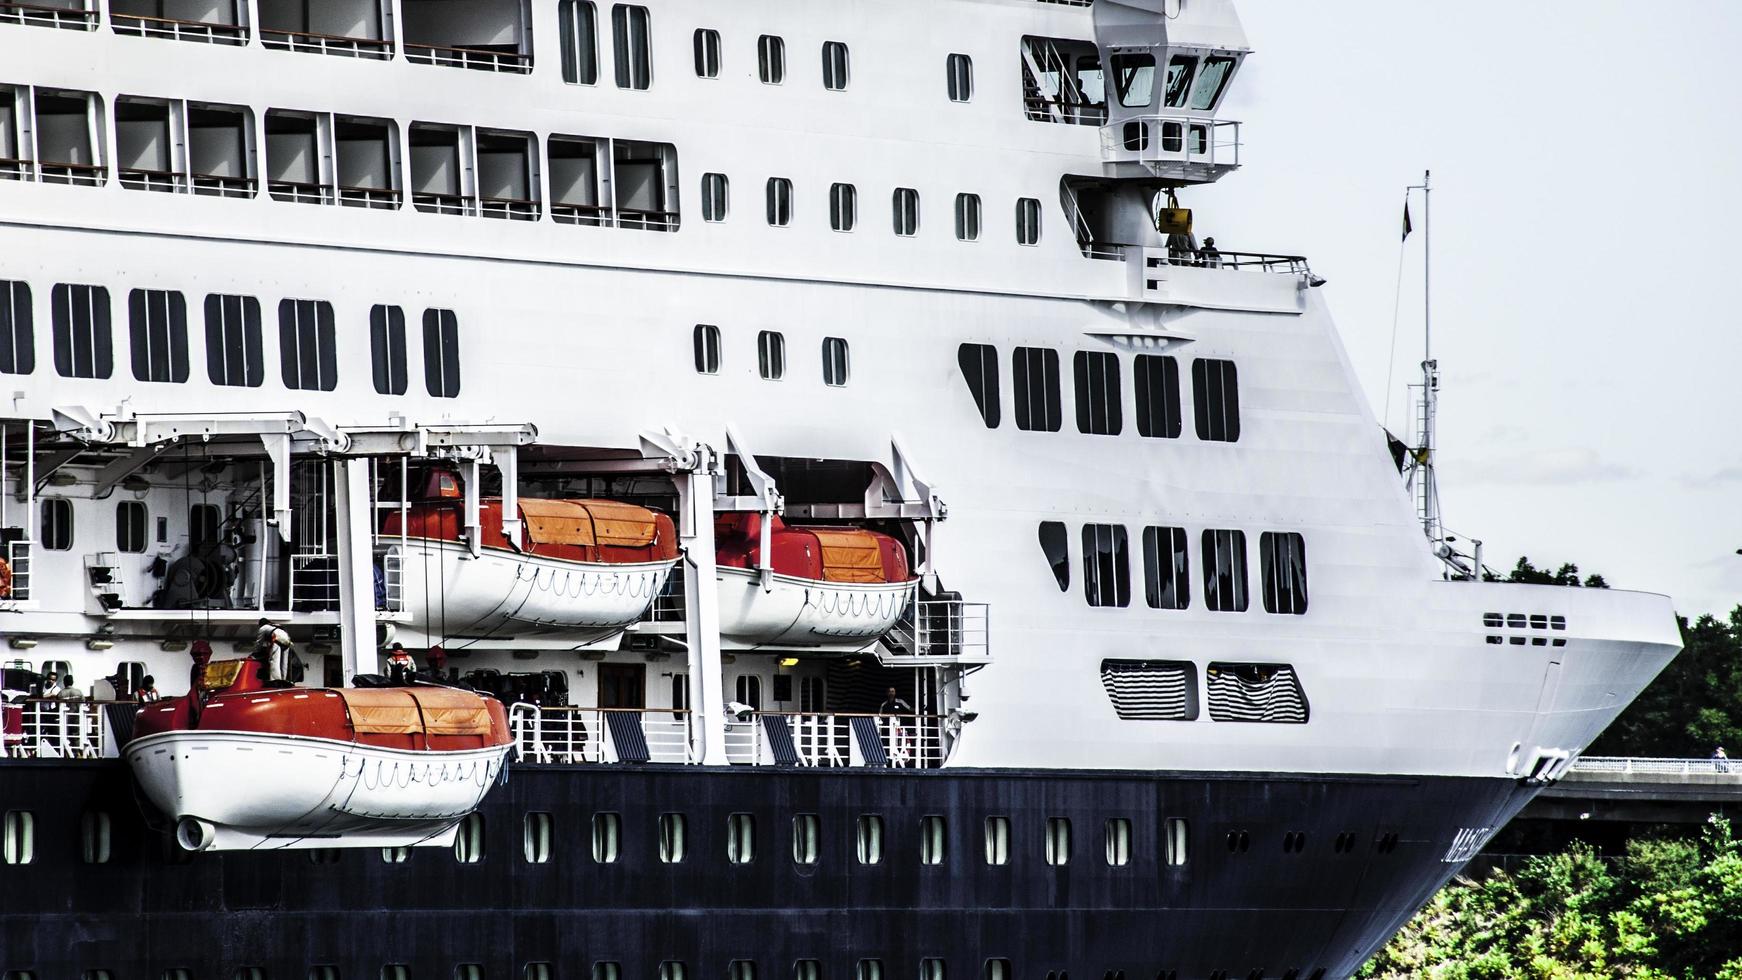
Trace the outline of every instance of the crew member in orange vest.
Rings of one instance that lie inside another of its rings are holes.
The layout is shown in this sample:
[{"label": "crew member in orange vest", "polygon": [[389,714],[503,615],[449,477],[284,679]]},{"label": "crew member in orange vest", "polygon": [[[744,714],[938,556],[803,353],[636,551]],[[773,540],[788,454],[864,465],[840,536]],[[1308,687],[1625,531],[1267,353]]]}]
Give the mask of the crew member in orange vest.
[{"label": "crew member in orange vest", "polygon": [[415,662],[411,656],[400,643],[395,642],[390,649],[388,674],[390,682],[397,685],[409,684],[415,671]]}]

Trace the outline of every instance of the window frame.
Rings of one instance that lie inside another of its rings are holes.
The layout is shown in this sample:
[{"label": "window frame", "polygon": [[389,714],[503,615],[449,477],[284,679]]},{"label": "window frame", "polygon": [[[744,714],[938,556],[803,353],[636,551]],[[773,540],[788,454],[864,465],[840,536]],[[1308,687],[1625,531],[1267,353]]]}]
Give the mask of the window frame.
[{"label": "window frame", "polygon": [[862,813],[855,819],[855,862],[866,867],[882,864],[884,853],[885,825],[881,814],[873,813]]},{"label": "window frame", "polygon": [[1017,198],[1015,212],[1017,245],[1025,247],[1038,247],[1042,233],[1042,207],[1039,198]]},{"label": "window frame", "polygon": [[1081,532],[1083,555],[1083,578],[1085,598],[1092,608],[1128,608],[1130,603],[1130,569],[1128,533],[1124,524],[1084,523]]},{"label": "window frame", "polygon": [[76,516],[70,500],[63,497],[52,496],[40,498],[39,510],[38,543],[45,551],[71,551],[76,541]]},{"label": "window frame", "polygon": [[[1247,548],[1244,530],[1207,528],[1202,533],[1201,544],[1205,594],[1205,608],[1215,612],[1246,612],[1249,606],[1249,572],[1246,552]],[[1223,594],[1231,591],[1231,596]]]},{"label": "window frame", "polygon": [[1062,521],[1042,521],[1039,525],[1038,535],[1040,546],[1062,594],[1070,590],[1071,573],[1069,529]]},{"label": "window frame", "polygon": [[[109,380],[113,375],[112,303],[107,286],[81,283],[56,283],[51,290],[51,318],[53,357],[56,373],[64,379]],[[82,352],[89,374],[81,370],[81,338],[86,349]]]},{"label": "window frame", "polygon": [[[1191,603],[1189,537],[1183,526],[1149,525],[1144,527],[1142,544],[1143,548],[1145,600],[1149,608],[1175,611],[1189,609]],[[1166,576],[1162,575],[1163,567],[1162,538],[1165,533],[1167,540]]]},{"label": "window frame", "polygon": [[[141,500],[123,500],[117,502],[115,513],[116,539],[116,548],[118,552],[128,554],[144,554],[149,546],[150,516],[147,504]],[[137,528],[132,527],[130,523],[135,518],[123,517],[128,514],[137,514]],[[137,536],[126,534],[130,530],[136,530]],[[130,547],[136,542],[138,547]]]},{"label": "window frame", "polygon": [[1073,356],[1074,400],[1078,433],[1090,435],[1120,436],[1123,430],[1122,374],[1120,358],[1115,351],[1077,350]]},{"label": "window frame", "polygon": [[136,381],[142,383],[186,383],[189,374],[186,297],[178,290],[134,288],[128,292],[128,314],[131,369]]},{"label": "window frame", "polygon": [[850,183],[836,182],[830,186],[830,218],[832,231],[849,234],[855,230],[857,221],[857,193],[856,186]]},{"label": "window frame", "polygon": [[1200,441],[1238,443],[1241,433],[1241,424],[1238,373],[1234,360],[1223,358],[1195,358],[1192,367],[1195,430]]},{"label": "window frame", "polygon": [[616,3],[612,10],[614,76],[618,89],[641,91],[650,89],[653,78],[653,49],[651,41],[651,15],[647,6],[636,4]]},{"label": "window frame", "polygon": [[[1062,427],[1062,397],[1060,385],[1058,351],[1052,347],[1018,347],[1012,348],[1013,413],[1019,430],[1058,433]],[[1034,374],[1037,366],[1039,377],[1039,405],[1035,404]],[[1041,417],[1036,425],[1035,409],[1040,408]]]},{"label": "window frame", "polygon": [[372,381],[377,394],[400,396],[408,390],[408,376],[404,309],[398,305],[376,304],[370,308],[370,333],[372,372]]},{"label": "window frame", "polygon": [[719,79],[723,61],[720,32],[716,29],[708,28],[697,28],[693,35],[693,43],[694,65],[697,77],[703,79]]},{"label": "window frame", "polygon": [[786,73],[785,39],[780,35],[764,34],[759,36],[757,44],[758,52],[758,78],[764,85],[783,85]]},{"label": "window frame", "polygon": [[920,194],[917,189],[906,187],[896,187],[892,195],[892,220],[894,231],[897,237],[916,237],[920,227]]},{"label": "window frame", "polygon": [[965,104],[972,102],[974,94],[974,77],[972,56],[961,53],[949,53],[946,58],[946,90],[950,103]]},{"label": "window frame", "polygon": [[965,341],[958,346],[958,367],[974,401],[983,423],[989,429],[997,429],[1002,422],[1001,411],[998,349],[993,345]]},{"label": "window frame", "polygon": [[982,229],[982,201],[978,194],[962,192],[956,195],[955,206],[955,224],[957,241],[970,242],[979,242]]},{"label": "window frame", "polygon": [[783,380],[786,368],[786,348],[784,334],[778,331],[764,330],[758,333],[758,366],[760,377],[765,380],[776,381]]},{"label": "window frame", "polygon": [[[215,386],[256,388],[263,385],[265,375],[262,316],[261,305],[257,297],[249,295],[210,293],[203,299],[208,380]],[[240,358],[240,372],[233,362]]]},{"label": "window frame", "polygon": [[[336,330],[332,303],[325,300],[286,298],[279,303],[279,328],[281,377],[288,390],[330,392],[337,388]],[[305,353],[313,353],[314,387],[300,384],[304,374],[303,360]],[[306,328],[307,337],[312,337],[313,352],[304,352]]]},{"label": "window frame", "polygon": [[727,175],[715,171],[702,174],[701,185],[702,214],[704,221],[714,223],[724,222],[728,217],[730,209],[730,181]]},{"label": "window frame", "polygon": [[1304,536],[1299,532],[1265,531],[1260,534],[1261,579],[1263,607],[1267,613],[1285,615],[1305,615],[1309,604],[1307,558]]},{"label": "window frame", "polygon": [[29,283],[21,280],[0,280],[0,374],[29,375],[34,373],[35,365],[34,332],[34,299]]},{"label": "window frame", "polygon": [[723,360],[721,337],[719,326],[710,324],[697,324],[692,333],[692,341],[694,356],[694,365],[697,373],[706,376],[715,376],[719,375]]},{"label": "window frame", "polygon": [[1180,399],[1180,379],[1177,359],[1169,355],[1139,354],[1134,359],[1133,368],[1138,434],[1144,438],[1178,439],[1183,431],[1183,416]]},{"label": "window frame", "polygon": [[826,91],[845,92],[851,84],[851,62],[850,49],[845,42],[829,40],[824,42],[821,49],[823,85]]},{"label": "window frame", "polygon": [[426,392],[433,398],[457,398],[462,384],[457,315],[453,309],[429,308],[423,312],[423,348]]},{"label": "window frame", "polygon": [[838,388],[848,386],[851,378],[851,362],[850,345],[844,337],[824,337],[821,347],[823,366],[823,379],[825,386]]},{"label": "window frame", "polygon": [[793,181],[789,178],[783,177],[769,177],[765,186],[766,216],[768,226],[776,228],[790,227],[793,221],[794,205]]},{"label": "window frame", "polygon": [[599,67],[598,18],[596,4],[591,0],[563,0],[559,6],[559,30],[561,74],[565,83],[592,86],[598,83]]}]

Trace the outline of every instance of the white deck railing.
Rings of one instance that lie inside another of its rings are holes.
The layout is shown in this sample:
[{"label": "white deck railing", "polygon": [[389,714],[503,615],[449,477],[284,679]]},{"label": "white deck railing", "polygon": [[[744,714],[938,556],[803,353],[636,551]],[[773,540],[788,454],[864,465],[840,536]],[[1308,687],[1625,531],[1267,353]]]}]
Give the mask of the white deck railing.
[{"label": "white deck railing", "polygon": [[97,759],[106,756],[104,703],[98,702],[39,699],[0,706],[0,758],[62,758]]},{"label": "white deck railing", "polygon": [[[728,718],[724,728],[724,753],[729,764],[753,766],[778,764],[777,747],[769,735],[766,718],[784,719],[790,731],[798,765],[814,767],[858,767],[867,765],[866,748],[855,737],[853,718],[870,719],[890,768],[937,768],[946,758],[944,717],[936,716],[761,712],[745,717]],[[517,761],[539,764],[615,763],[623,760],[628,747],[620,746],[606,716],[615,712],[592,708],[544,707],[525,703],[513,705],[509,713]],[[638,721],[651,762],[665,764],[694,763],[690,740],[692,717],[688,711],[646,709],[619,712],[624,718]]]},{"label": "white deck railing", "polygon": [[1608,757],[1581,757],[1572,764],[1570,771],[1576,773],[1605,774],[1634,774],[1691,776],[1696,775],[1727,775],[1742,781],[1742,763],[1737,760],[1712,758],[1689,759]]}]

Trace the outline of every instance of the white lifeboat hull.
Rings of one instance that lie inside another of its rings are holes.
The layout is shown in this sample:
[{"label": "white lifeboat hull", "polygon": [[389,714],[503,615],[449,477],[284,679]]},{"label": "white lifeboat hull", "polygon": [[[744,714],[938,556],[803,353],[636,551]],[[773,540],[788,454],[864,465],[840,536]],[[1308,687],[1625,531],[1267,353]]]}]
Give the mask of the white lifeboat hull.
[{"label": "white lifeboat hull", "polygon": [[401,575],[400,606],[406,618],[402,630],[407,641],[442,641],[451,648],[464,648],[469,642],[533,635],[554,637],[576,646],[608,639],[640,619],[663,588],[676,560],[632,564],[586,563],[487,549],[474,558],[462,543],[409,540],[400,562]]},{"label": "white lifeboat hull", "polygon": [[222,850],[451,845],[458,822],[476,809],[501,776],[509,745],[453,751],[414,751],[317,738],[249,732],[172,731],[140,738],[126,745],[125,757],[146,797],[176,823],[178,841],[189,850]]},{"label": "white lifeboat hull", "polygon": [[820,581],[776,574],[765,591],[758,570],[718,568],[720,629],[723,645],[739,649],[801,649],[848,653],[866,650],[894,628],[906,612],[915,595],[917,582],[857,584]]}]

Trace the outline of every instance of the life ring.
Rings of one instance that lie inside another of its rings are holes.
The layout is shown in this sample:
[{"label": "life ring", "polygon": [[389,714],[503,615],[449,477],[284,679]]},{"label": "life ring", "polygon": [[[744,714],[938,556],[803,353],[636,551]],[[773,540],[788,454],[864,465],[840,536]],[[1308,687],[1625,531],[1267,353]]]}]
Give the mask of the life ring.
[{"label": "life ring", "polygon": [[8,563],[4,559],[0,559],[0,599],[10,598],[12,591],[12,571]]}]

